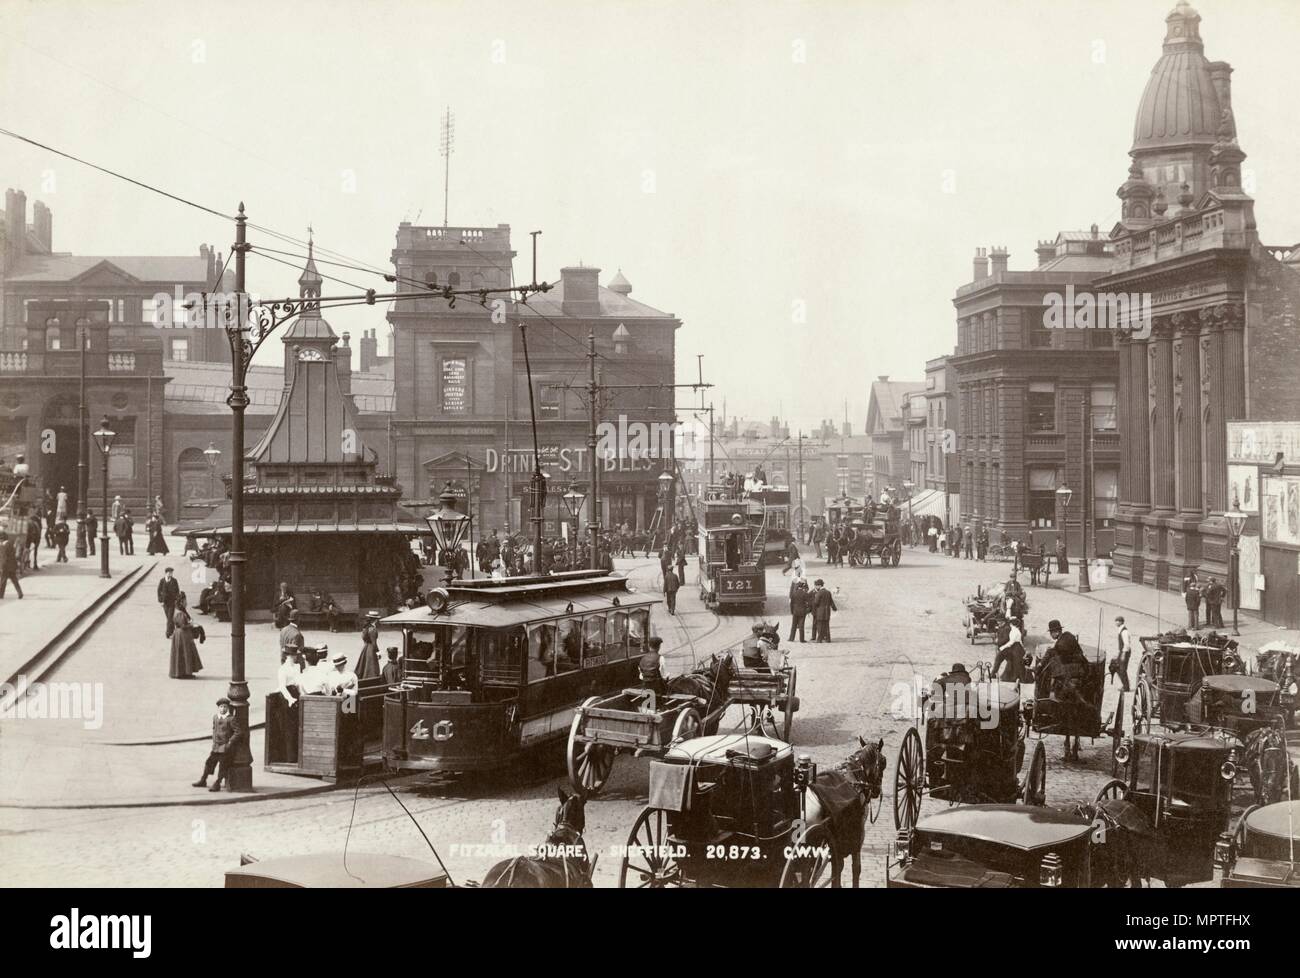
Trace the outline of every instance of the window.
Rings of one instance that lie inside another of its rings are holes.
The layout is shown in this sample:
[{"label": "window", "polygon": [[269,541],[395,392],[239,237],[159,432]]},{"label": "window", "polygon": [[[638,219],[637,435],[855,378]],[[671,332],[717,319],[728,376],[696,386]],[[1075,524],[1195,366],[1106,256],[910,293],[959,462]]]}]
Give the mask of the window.
[{"label": "window", "polygon": [[1044,323],[1041,315],[1036,317],[1032,314],[1024,317],[1025,325],[1026,345],[1030,348],[1051,348],[1051,332]]},{"label": "window", "polygon": [[62,339],[58,319],[47,321],[46,336],[46,348],[50,351],[57,351],[61,349]]},{"label": "window", "polygon": [[584,667],[592,667],[602,665],[606,663],[605,648],[605,617],[592,615],[582,620],[582,663]]},{"label": "window", "polygon": [[1089,340],[1089,344],[1090,348],[1098,348],[1105,349],[1112,348],[1114,344],[1114,331],[1107,329],[1095,329],[1090,331]]},{"label": "window", "polygon": [[627,612],[613,612],[606,617],[604,642],[606,659],[611,661],[626,659],[629,627]]},{"label": "window", "polygon": [[455,271],[448,274],[448,285],[453,288],[459,287],[461,282],[461,278],[459,273]]},{"label": "window", "polygon": [[582,648],[582,623],[580,619],[572,618],[559,620],[555,625],[554,664],[554,674],[558,675],[576,670],[580,667]]},{"label": "window", "polygon": [[1091,405],[1092,431],[1117,431],[1116,409],[1117,399],[1117,385],[1112,382],[1093,382],[1091,390]]},{"label": "window", "polygon": [[1116,514],[1118,499],[1118,481],[1119,471],[1117,466],[1096,466],[1093,472],[1093,514],[1095,527],[1099,529],[1111,527]]},{"label": "window", "polygon": [[560,389],[547,383],[539,382],[537,393],[537,412],[539,419],[557,419],[561,417],[560,407],[561,403],[561,393]]},{"label": "window", "polygon": [[152,297],[141,300],[141,322],[145,325],[160,327],[165,325],[164,310],[164,303],[165,297]]},{"label": "window", "polygon": [[1055,492],[1057,485],[1057,470],[1053,467],[1031,467],[1028,471],[1028,495],[1026,517],[1031,527],[1040,528],[1049,528],[1054,525],[1055,509]]},{"label": "window", "polygon": [[1027,427],[1029,431],[1055,431],[1056,425],[1055,384],[1050,382],[1031,382],[1028,389],[1026,409]]},{"label": "window", "polygon": [[188,338],[175,338],[170,341],[170,358],[174,361],[188,361]]},{"label": "window", "polygon": [[576,619],[565,619],[555,624],[538,624],[528,626],[528,681],[532,682],[577,670],[579,666],[581,646],[581,622]]},{"label": "window", "polygon": [[630,658],[639,658],[647,649],[647,642],[651,636],[649,608],[633,610],[628,616],[628,653]]}]

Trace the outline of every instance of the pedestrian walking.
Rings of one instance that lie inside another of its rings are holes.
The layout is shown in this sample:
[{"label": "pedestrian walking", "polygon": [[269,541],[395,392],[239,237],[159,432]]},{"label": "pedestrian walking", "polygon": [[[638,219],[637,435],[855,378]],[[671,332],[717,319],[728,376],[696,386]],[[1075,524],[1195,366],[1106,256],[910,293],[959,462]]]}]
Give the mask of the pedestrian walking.
[{"label": "pedestrian walking", "polygon": [[1070,569],[1064,536],[1064,531],[1058,536],[1055,544],[1056,566],[1056,573],[1068,574]]},{"label": "pedestrian walking", "polygon": [[288,612],[285,625],[281,629],[279,635],[279,644],[282,652],[289,648],[295,648],[301,652],[305,647],[305,642],[302,634],[297,624],[298,613],[295,609]]},{"label": "pedestrian walking", "polygon": [[57,549],[56,562],[68,562],[68,558],[66,552],[66,547],[70,538],[70,533],[66,521],[61,521],[56,523],[54,531],[54,538]]},{"label": "pedestrian walking", "polygon": [[24,597],[18,574],[18,558],[11,538],[6,534],[0,532],[0,599],[4,598],[8,583],[12,583],[20,601]]},{"label": "pedestrian walking", "polygon": [[805,642],[805,622],[810,609],[810,597],[806,580],[796,580],[791,587],[789,600],[791,615],[791,623],[788,641],[794,641],[797,632],[800,643]]},{"label": "pedestrian walking", "polygon": [[56,496],[55,513],[56,522],[66,522],[68,514],[68,495],[64,486],[60,486],[59,491]]},{"label": "pedestrian walking", "polygon": [[98,529],[98,521],[93,512],[87,511],[84,517],[84,521],[88,556],[96,556],[96,545],[95,536]]},{"label": "pedestrian walking", "polygon": [[169,678],[191,678],[204,668],[195,644],[191,618],[186,603],[184,592],[178,592],[173,618],[174,627],[171,639],[171,653],[169,667]]},{"label": "pedestrian walking", "polygon": [[963,530],[962,535],[964,546],[964,559],[973,559],[974,555],[974,535],[971,527],[968,524]]},{"label": "pedestrian walking", "polygon": [[195,787],[207,787],[207,779],[215,774],[215,779],[208,791],[213,792],[220,791],[223,780],[228,780],[228,763],[233,752],[233,748],[237,733],[237,723],[230,700],[222,696],[217,702],[217,711],[213,718],[211,747],[200,778],[191,785]]},{"label": "pedestrian walking", "polygon": [[1108,669],[1110,675],[1119,677],[1121,684],[1122,691],[1126,692],[1130,690],[1128,675],[1129,666],[1132,650],[1132,644],[1131,633],[1127,627],[1123,616],[1118,616],[1113,620],[1116,626],[1117,644],[1117,651],[1115,656],[1109,664]]},{"label": "pedestrian walking", "polygon": [[378,656],[378,645],[380,613],[376,610],[367,611],[366,623],[361,632],[362,645],[357,664],[353,671],[362,680],[378,677],[382,674]]},{"label": "pedestrian walking", "polygon": [[814,583],[814,589],[811,596],[811,607],[813,618],[813,641],[829,643],[831,639],[830,632],[830,624],[831,614],[837,610],[833,597],[829,591],[825,589],[824,580],[819,578]]},{"label": "pedestrian walking", "polygon": [[174,617],[175,609],[180,593],[179,583],[174,577],[174,571],[171,566],[164,569],[164,576],[160,580],[157,587],[157,598],[163,609],[166,623],[165,628],[165,638],[171,638],[175,628]]},{"label": "pedestrian walking", "polygon": [[148,540],[147,551],[148,555],[165,555],[170,552],[163,535],[163,523],[160,517],[155,514],[150,516],[146,522]]},{"label": "pedestrian walking", "polygon": [[38,555],[42,533],[42,521],[39,511],[33,511],[28,518],[26,530],[25,549],[28,553],[28,566],[33,571],[39,571]]},{"label": "pedestrian walking", "polygon": [[676,597],[681,583],[669,564],[663,575],[663,588],[665,596],[667,610],[669,614],[676,615]]},{"label": "pedestrian walking", "polygon": [[1183,588],[1182,592],[1188,614],[1188,630],[1200,629],[1200,606],[1202,598],[1202,590],[1194,570],[1183,581]]},{"label": "pedestrian walking", "polygon": [[938,552],[939,531],[937,526],[931,525],[926,534],[928,539],[929,547],[929,552],[934,553]]},{"label": "pedestrian walking", "polygon": [[678,550],[677,555],[676,570],[678,579],[680,585],[685,586],[686,580],[687,562],[685,542],[684,539],[682,545]]}]

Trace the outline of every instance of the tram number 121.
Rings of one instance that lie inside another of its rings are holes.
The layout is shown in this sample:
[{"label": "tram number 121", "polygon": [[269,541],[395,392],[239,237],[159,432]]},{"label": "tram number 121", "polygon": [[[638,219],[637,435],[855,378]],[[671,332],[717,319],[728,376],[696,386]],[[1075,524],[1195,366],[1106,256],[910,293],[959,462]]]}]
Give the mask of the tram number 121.
[{"label": "tram number 121", "polygon": [[723,591],[736,592],[742,591],[751,592],[754,590],[754,581],[751,579],[740,578],[736,579],[723,579]]}]

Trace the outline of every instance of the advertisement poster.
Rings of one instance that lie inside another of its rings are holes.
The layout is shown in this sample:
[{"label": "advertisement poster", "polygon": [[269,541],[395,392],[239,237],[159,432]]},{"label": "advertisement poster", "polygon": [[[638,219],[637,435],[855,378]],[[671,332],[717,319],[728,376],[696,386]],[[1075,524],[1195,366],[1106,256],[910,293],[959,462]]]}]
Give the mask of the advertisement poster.
[{"label": "advertisement poster", "polygon": [[1228,509],[1239,507],[1242,513],[1255,514],[1259,513],[1259,502],[1258,469],[1253,465],[1228,465]]},{"label": "advertisement poster", "polygon": [[1256,536],[1242,536],[1239,542],[1239,580],[1240,608],[1260,611],[1262,598],[1261,591],[1257,586],[1258,579],[1262,578],[1260,559],[1260,538]]},{"label": "advertisement poster", "polygon": [[1261,518],[1264,542],[1279,543],[1291,545],[1300,545],[1300,477],[1288,476],[1264,476],[1262,483],[1262,503]]}]

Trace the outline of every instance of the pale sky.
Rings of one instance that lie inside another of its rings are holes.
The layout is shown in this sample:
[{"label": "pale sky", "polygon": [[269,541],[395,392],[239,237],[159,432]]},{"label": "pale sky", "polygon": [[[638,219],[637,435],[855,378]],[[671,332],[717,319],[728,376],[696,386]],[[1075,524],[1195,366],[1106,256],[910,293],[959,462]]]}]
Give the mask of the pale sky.
[{"label": "pale sky", "polygon": [[[310,222],[321,245],[387,269],[398,221],[441,224],[443,192],[438,120],[448,104],[457,116],[449,217],[451,225],[511,224],[521,281],[529,275],[528,230],[542,229],[539,275],[553,280],[565,263],[598,264],[605,283],[621,266],[639,300],[679,316],[678,379],[695,380],[697,352],[731,412],[765,420],[781,407],[797,428],[848,412],[856,433],[865,421],[868,384],[877,374],[920,380],[925,360],[950,351],[956,339],[951,296],[970,276],[975,246],[1007,245],[1013,269],[1033,267],[1035,241],[1097,222],[1105,231],[1117,220],[1135,110],[1160,46],[1172,0],[682,2],[230,0],[143,2],[0,1],[0,125],[227,213],[243,199],[251,220],[301,238]],[[1293,0],[1206,0],[1197,4],[1208,58],[1232,63],[1234,111],[1265,244],[1300,242],[1300,139],[1295,100],[1300,4]],[[0,139],[1,180],[53,208],[55,249],[81,254],[195,254],[201,241],[227,252],[234,230],[224,222],[8,139]],[[296,271],[252,258],[249,287],[266,294],[294,294]],[[386,326],[381,308],[331,313],[338,331]],[[378,278],[321,267],[369,288]]]}]

